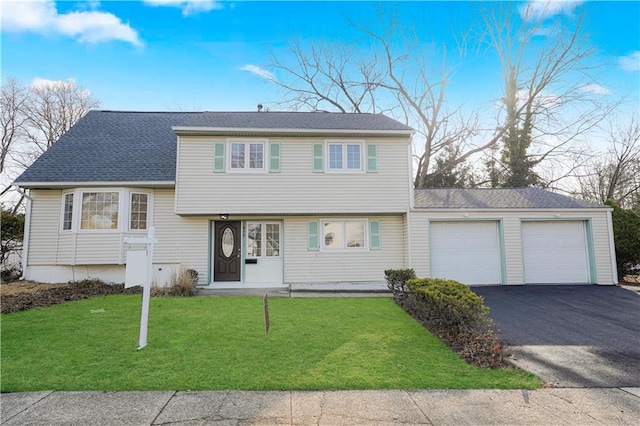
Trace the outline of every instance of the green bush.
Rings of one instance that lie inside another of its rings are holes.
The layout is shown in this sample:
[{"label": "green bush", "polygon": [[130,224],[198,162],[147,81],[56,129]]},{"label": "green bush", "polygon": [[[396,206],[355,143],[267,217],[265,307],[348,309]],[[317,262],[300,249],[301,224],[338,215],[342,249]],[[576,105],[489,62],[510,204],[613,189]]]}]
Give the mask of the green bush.
[{"label": "green bush", "polygon": [[482,297],[472,292],[468,286],[452,280],[430,278],[410,279],[406,284],[408,291],[406,299],[400,303],[403,308],[467,361],[475,365],[483,367],[498,367],[506,365],[504,347],[499,343],[493,327],[493,322],[488,316],[489,308],[484,305]]},{"label": "green bush", "polygon": [[384,271],[388,287],[393,293],[395,298],[405,298],[407,291],[406,284],[408,280],[417,278],[414,269],[389,269]]},{"label": "green bush", "polygon": [[605,203],[613,208],[612,217],[618,276],[619,281],[623,281],[625,276],[633,273],[632,268],[636,265],[640,263],[640,216],[632,210],[626,210],[621,208],[614,202],[609,200]]}]

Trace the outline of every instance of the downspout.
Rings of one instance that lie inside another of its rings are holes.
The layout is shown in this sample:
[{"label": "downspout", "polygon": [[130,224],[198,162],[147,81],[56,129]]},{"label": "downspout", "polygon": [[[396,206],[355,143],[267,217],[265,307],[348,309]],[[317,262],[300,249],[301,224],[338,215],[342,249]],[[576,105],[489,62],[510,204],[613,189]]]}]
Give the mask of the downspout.
[{"label": "downspout", "polygon": [[413,181],[412,158],[413,158],[412,141],[409,137],[408,148],[408,173],[409,195],[409,206],[406,213],[406,222],[407,242],[406,240],[407,248],[407,263],[406,261],[407,268],[412,269],[412,250],[411,227],[411,212],[414,207],[414,190]]},{"label": "downspout", "polygon": [[26,198],[26,205],[24,231],[23,237],[22,258],[22,275],[19,280],[24,280],[27,268],[28,252],[29,247],[30,231],[31,212],[32,198],[24,191],[22,191],[19,187],[15,187],[17,191]]},{"label": "downspout", "polygon": [[618,276],[615,248],[615,243],[613,230],[612,215],[612,210],[607,211],[607,216],[608,234],[609,240],[610,256],[612,268],[613,284],[617,286],[619,278]]}]

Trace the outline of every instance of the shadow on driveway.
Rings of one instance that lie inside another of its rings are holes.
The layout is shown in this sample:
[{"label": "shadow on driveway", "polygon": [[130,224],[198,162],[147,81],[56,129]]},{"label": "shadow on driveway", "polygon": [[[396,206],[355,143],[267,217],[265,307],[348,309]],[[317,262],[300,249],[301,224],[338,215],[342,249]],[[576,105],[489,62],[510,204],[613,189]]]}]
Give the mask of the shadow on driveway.
[{"label": "shadow on driveway", "polygon": [[473,291],[484,297],[500,336],[512,350],[515,364],[538,375],[544,380],[557,386],[568,387],[640,387],[640,295],[615,286],[581,285],[518,286],[473,287]]}]

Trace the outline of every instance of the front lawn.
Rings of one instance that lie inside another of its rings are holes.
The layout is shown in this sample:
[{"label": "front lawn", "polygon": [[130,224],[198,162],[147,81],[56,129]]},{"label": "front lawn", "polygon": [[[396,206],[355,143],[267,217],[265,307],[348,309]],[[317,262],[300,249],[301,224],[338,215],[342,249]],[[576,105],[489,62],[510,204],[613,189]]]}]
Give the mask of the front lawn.
[{"label": "front lawn", "polygon": [[439,388],[538,388],[541,382],[535,377],[518,369],[489,370],[473,367],[464,362],[389,299],[342,298],[292,299],[270,298],[271,333],[265,335],[261,298],[234,297],[156,298],[151,299],[148,347],[137,351],[141,295],[111,295],[59,305],[1,315],[1,392],[52,390],[222,390],[418,389]]}]

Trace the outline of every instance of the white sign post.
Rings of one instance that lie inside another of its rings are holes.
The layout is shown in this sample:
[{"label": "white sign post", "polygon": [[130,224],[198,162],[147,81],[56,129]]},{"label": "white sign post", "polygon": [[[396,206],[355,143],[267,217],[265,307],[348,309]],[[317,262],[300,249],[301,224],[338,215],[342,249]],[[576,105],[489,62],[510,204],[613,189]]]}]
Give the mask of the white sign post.
[{"label": "white sign post", "polygon": [[124,242],[128,244],[133,244],[146,245],[146,251],[127,251],[127,257],[125,283],[125,288],[142,285],[143,290],[141,320],[140,325],[139,343],[138,350],[144,348],[147,344],[148,315],[149,313],[150,295],[152,276],[153,249],[154,245],[157,241],[155,238],[155,231],[153,227],[150,227],[146,238],[142,237],[131,237],[125,238]]}]

